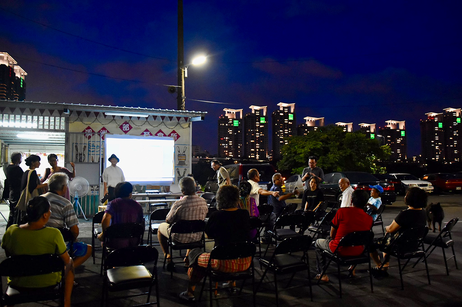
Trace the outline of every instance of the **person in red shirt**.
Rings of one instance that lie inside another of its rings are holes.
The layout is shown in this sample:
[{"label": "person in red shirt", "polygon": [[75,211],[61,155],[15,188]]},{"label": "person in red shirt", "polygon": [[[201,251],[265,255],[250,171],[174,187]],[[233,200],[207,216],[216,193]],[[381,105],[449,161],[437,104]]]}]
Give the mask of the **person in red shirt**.
[{"label": "person in red shirt", "polygon": [[[364,210],[364,208],[367,203],[369,196],[365,191],[359,190],[355,190],[352,195],[352,199],[353,207],[340,208],[336,214],[332,221],[332,227],[330,233],[330,238],[316,240],[316,250],[318,274],[315,279],[319,279],[324,267],[326,264],[326,259],[323,254],[323,250],[335,251],[341,239],[346,235],[352,232],[361,231],[366,231],[371,229],[374,220]],[[363,246],[356,246],[354,247],[340,247],[339,252],[340,256],[355,256],[360,255],[363,251]],[[328,275],[323,275],[321,281],[329,281]]]}]

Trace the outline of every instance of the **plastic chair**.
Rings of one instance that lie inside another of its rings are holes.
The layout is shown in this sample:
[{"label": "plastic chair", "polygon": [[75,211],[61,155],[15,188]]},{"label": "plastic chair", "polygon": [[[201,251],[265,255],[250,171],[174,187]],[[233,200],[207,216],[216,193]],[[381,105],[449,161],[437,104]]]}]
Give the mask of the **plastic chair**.
[{"label": "plastic chair", "polygon": [[[266,268],[256,289],[255,292],[257,292],[265,277],[269,270],[274,272],[274,278],[276,301],[276,306],[279,306],[278,298],[277,274],[284,274],[293,273],[287,285],[289,285],[296,273],[305,270],[307,271],[308,277],[307,281],[309,285],[311,301],[313,299],[308,254],[307,252],[312,242],[312,238],[308,236],[299,236],[285,239],[277,246],[273,254],[270,258],[263,258],[259,259],[260,265]],[[301,256],[294,255],[298,252],[301,252]]]},{"label": "plastic chair", "polygon": [[104,266],[105,259],[109,253],[116,249],[111,246],[111,241],[116,240],[125,239],[133,241],[129,243],[131,247],[139,245],[143,243],[143,237],[145,229],[144,224],[132,223],[124,223],[120,224],[114,224],[107,228],[104,232],[104,239],[102,248],[103,252],[102,253],[101,270],[100,274],[102,275]]},{"label": "plastic chair", "polygon": [[165,208],[160,208],[162,209],[157,209],[152,212],[150,216],[149,228],[148,233],[148,244],[152,246],[153,239],[153,235],[157,235],[157,233],[159,226],[162,222],[165,222],[166,217],[171,209]]},{"label": "plastic chair", "polygon": [[[287,238],[300,236],[302,235],[295,231],[295,227],[303,223],[306,218],[302,215],[280,215],[277,219],[274,226],[272,230],[268,230],[267,232],[270,236],[272,242],[274,240],[276,246],[278,241],[281,241]],[[268,244],[264,255],[265,257],[271,244]],[[291,227],[288,229],[283,227]]]},{"label": "plastic chair", "polygon": [[[172,263],[173,263],[173,250],[180,250],[198,248],[203,248],[205,252],[205,239],[204,235],[205,225],[205,221],[199,220],[180,220],[172,225],[170,229],[169,239],[167,238],[168,245]],[[172,237],[173,234],[193,234],[196,233],[200,233],[200,240],[194,242],[182,243],[175,240]],[[163,268],[165,268],[166,262],[166,256],[165,255],[163,264]],[[173,270],[171,270],[171,276],[173,279]]]},{"label": "plastic chair", "polygon": [[[145,305],[159,304],[159,294],[157,272],[156,268],[158,257],[158,252],[153,246],[138,246],[119,249],[113,251],[107,255],[104,267],[104,276],[102,300],[102,306],[108,305],[109,297],[109,292],[115,292],[148,287],[149,291],[125,296],[132,297],[143,295],[147,295],[147,300]],[[149,303],[153,284],[155,284],[156,298],[156,302]],[[151,271],[147,270],[145,264],[149,262],[154,262]],[[116,299],[120,299],[119,295]]]},{"label": "plastic chair", "polygon": [[[252,283],[252,288],[253,306],[256,306],[254,286],[254,268],[253,259],[256,249],[255,245],[250,242],[245,242],[243,243],[235,243],[223,246],[215,246],[211,252],[205,276],[199,298],[200,302],[204,290],[207,278],[209,279],[209,290],[210,306],[212,306],[213,298],[212,293],[219,290],[213,287],[213,283],[241,280],[243,281],[239,292],[241,294],[245,281],[251,277]],[[220,260],[225,260],[242,259],[248,257],[252,257],[251,266],[247,269],[240,272],[222,272],[211,269],[211,259]]]},{"label": "plastic chair", "polygon": [[95,250],[97,246],[96,246],[95,242],[97,239],[99,243],[99,241],[97,238],[99,234],[100,234],[102,230],[101,225],[102,219],[104,215],[105,212],[104,211],[96,213],[92,220],[92,250],[93,264],[95,264]]},{"label": "plastic chair", "polygon": [[[342,297],[342,288],[340,272],[340,266],[354,266],[353,269],[355,268],[357,264],[368,263],[369,269],[369,273],[371,289],[371,293],[373,291],[372,270],[371,265],[371,260],[369,253],[369,249],[370,245],[373,241],[374,235],[372,231],[360,231],[354,232],[348,234],[341,239],[337,247],[334,252],[327,250],[323,250],[323,256],[327,258],[328,260],[325,267],[324,267],[317,284],[319,285],[322,277],[325,273],[331,262],[336,262],[338,269],[338,273],[339,287],[340,297]],[[364,246],[364,251],[360,255],[356,256],[344,256],[340,255],[339,251],[340,247],[353,247],[355,246]]]},{"label": "plastic chair", "polygon": [[55,254],[46,254],[44,255],[33,256],[29,255],[23,255],[13,256],[4,260],[0,264],[0,286],[3,290],[2,280],[1,276],[18,277],[22,277],[38,275],[56,272],[61,272],[62,279],[55,287],[37,288],[28,289],[24,288],[18,289],[8,286],[1,299],[1,306],[7,306],[32,302],[36,302],[48,300],[60,300],[60,305],[64,305],[64,264],[61,258]]},{"label": "plastic chair", "polygon": [[375,226],[379,226],[379,224],[382,228],[383,235],[385,236],[385,231],[384,224],[382,218],[382,214],[384,211],[387,205],[383,204],[378,208],[376,215],[377,213],[377,217],[376,219],[373,223],[373,227]]},{"label": "plastic chair", "polygon": [[[452,238],[452,229],[458,221],[460,219],[456,217],[450,220],[443,228],[439,234],[435,237],[428,234],[424,239],[424,243],[429,245],[425,251],[427,259],[437,247],[441,247],[447,275],[449,275],[449,272],[447,260],[454,258],[456,269],[458,269],[458,267],[454,247],[454,242]],[[450,248],[452,249],[452,256],[446,259],[445,249]],[[421,256],[416,262],[413,267],[423,258]]]},{"label": "plastic chair", "polygon": [[[381,250],[389,255],[397,258],[398,262],[398,267],[400,276],[401,284],[401,289],[404,290],[404,285],[403,280],[402,273],[411,259],[419,258],[418,259],[424,258],[424,259],[428,281],[428,284],[430,284],[430,279],[427,261],[427,257],[424,248],[423,241],[428,232],[428,227],[423,226],[421,227],[416,227],[407,229],[399,233],[395,240],[388,246],[382,249]],[[405,264],[401,266],[401,260],[406,260]],[[382,264],[380,268],[382,268],[384,264]]]}]

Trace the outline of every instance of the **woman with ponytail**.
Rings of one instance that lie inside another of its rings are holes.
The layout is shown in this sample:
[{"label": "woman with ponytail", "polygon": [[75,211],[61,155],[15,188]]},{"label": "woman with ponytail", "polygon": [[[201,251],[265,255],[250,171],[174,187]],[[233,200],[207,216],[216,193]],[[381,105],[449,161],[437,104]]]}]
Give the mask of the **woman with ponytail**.
[{"label": "woman with ponytail", "polygon": [[[25,224],[20,225],[14,224],[8,228],[3,237],[1,245],[7,256],[26,255],[59,254],[65,266],[65,307],[70,306],[71,296],[74,278],[73,265],[72,260],[66,250],[66,245],[60,232],[58,229],[45,226],[49,220],[51,213],[49,201],[44,197],[38,196],[29,201],[26,208]],[[50,273],[45,275],[8,278],[9,285],[13,288],[40,288],[56,285],[62,278],[61,273]]]}]

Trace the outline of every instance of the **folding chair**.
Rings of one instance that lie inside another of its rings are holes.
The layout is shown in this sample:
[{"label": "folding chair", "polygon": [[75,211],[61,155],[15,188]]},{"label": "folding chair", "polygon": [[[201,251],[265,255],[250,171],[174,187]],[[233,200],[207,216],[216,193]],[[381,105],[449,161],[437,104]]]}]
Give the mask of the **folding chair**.
[{"label": "folding chair", "polygon": [[[259,261],[261,266],[266,268],[256,289],[255,292],[257,292],[265,277],[269,270],[274,272],[274,278],[276,301],[276,306],[279,306],[278,297],[277,275],[282,274],[293,273],[287,285],[288,286],[297,272],[305,270],[307,271],[308,277],[307,281],[309,285],[311,301],[313,299],[308,254],[307,252],[312,242],[311,236],[300,236],[288,238],[278,244],[273,254],[270,258],[260,258]],[[299,252],[301,252],[301,257],[294,254]]]},{"label": "folding chair", "polygon": [[260,256],[261,254],[261,245],[260,238],[261,240],[260,234],[262,226],[262,221],[257,217],[250,217],[250,230],[256,230],[256,234],[254,239],[253,240],[257,245],[258,243],[258,250]]},{"label": "folding chair", "polygon": [[123,223],[121,224],[116,224],[112,225],[105,230],[104,235],[104,239],[102,248],[103,252],[102,253],[101,270],[100,275],[104,274],[103,273],[104,264],[106,256],[112,251],[116,249],[110,245],[113,240],[127,240],[130,247],[139,245],[143,243],[143,237],[145,229],[144,224],[132,223]]},{"label": "folding chair", "polygon": [[331,211],[327,212],[321,220],[317,223],[315,225],[309,226],[307,230],[311,233],[314,242],[317,238],[318,238],[327,236],[330,232],[331,227],[331,223],[337,211],[336,209],[332,209]]},{"label": "folding chair", "polygon": [[159,226],[162,222],[165,222],[166,217],[171,209],[165,208],[160,208],[162,209],[157,209],[152,212],[150,216],[149,224],[148,237],[148,244],[152,246],[153,239],[153,235],[157,235],[157,233]]},{"label": "folding chair", "polygon": [[289,215],[294,213],[297,208],[298,204],[299,203],[288,203],[283,209],[280,215]]},{"label": "folding chair", "polygon": [[[407,229],[398,234],[397,238],[388,246],[381,251],[385,252],[391,256],[396,257],[398,261],[398,267],[400,276],[401,284],[401,289],[404,290],[404,285],[403,280],[402,273],[411,259],[419,258],[418,259],[424,258],[424,259],[428,281],[428,284],[430,284],[430,279],[427,261],[427,258],[423,243],[424,238],[428,232],[428,226],[423,226],[421,227],[416,227]],[[401,260],[406,260],[405,264],[401,266]],[[384,263],[383,262],[379,269],[383,267]]]},{"label": "folding chair", "polygon": [[73,254],[73,248],[74,236],[70,229],[66,228],[59,228],[65,242],[68,243],[69,249],[69,254],[72,258]]},{"label": "folding chair", "polygon": [[92,250],[93,264],[95,264],[95,250],[97,246],[96,246],[95,242],[97,239],[99,243],[99,241],[97,238],[98,236],[102,231],[101,223],[105,212],[104,211],[96,213],[92,220]]},{"label": "folding chair", "polygon": [[[173,263],[173,250],[180,250],[180,258],[181,256],[181,250],[188,249],[199,248],[203,248],[205,252],[205,239],[204,235],[205,225],[205,221],[199,220],[181,220],[171,225],[170,230],[169,238],[167,238],[168,245],[172,263]],[[173,239],[172,235],[177,234],[193,234],[196,233],[200,233],[200,239],[194,242],[182,243]],[[165,255],[163,264],[163,268],[165,268],[167,258]],[[173,269],[171,272],[171,276],[173,279]]]},{"label": "folding chair", "polygon": [[[272,230],[268,230],[267,232],[270,236],[272,242],[274,240],[276,246],[278,241],[281,241],[287,238],[300,236],[302,235],[295,231],[295,227],[303,223],[305,219],[303,215],[297,215],[291,214],[293,215],[281,215],[278,217]],[[266,256],[268,249],[271,244],[268,244],[265,252],[264,256]],[[283,227],[291,227],[288,229]]]},{"label": "folding chair", "polygon": [[[340,299],[342,296],[342,288],[340,272],[340,266],[353,266],[353,270],[358,264],[364,263],[368,263],[369,269],[369,273],[371,289],[371,293],[373,291],[372,270],[371,265],[369,250],[370,245],[373,241],[373,237],[374,235],[372,231],[360,231],[354,232],[348,234],[341,239],[337,247],[334,252],[327,250],[322,251],[323,256],[328,260],[320,276],[317,284],[319,285],[322,277],[325,273],[331,262],[335,262],[337,266],[339,285]],[[360,255],[356,256],[344,256],[340,255],[340,248],[345,247],[354,247],[356,246],[364,246],[364,251]]]},{"label": "folding chair", "polygon": [[[102,306],[108,305],[109,297],[109,292],[115,292],[147,287],[149,291],[125,296],[132,297],[143,295],[147,295],[147,300],[145,305],[159,304],[159,294],[157,272],[156,268],[158,257],[158,252],[153,246],[139,246],[135,247],[129,247],[115,250],[107,255],[104,266],[104,276],[102,300]],[[149,302],[153,284],[155,284],[156,302]],[[151,271],[147,270],[145,264],[149,262],[154,262]],[[117,299],[121,299],[118,295]]]},{"label": "folding chair", "polygon": [[1,299],[1,306],[7,306],[32,302],[36,302],[50,300],[59,300],[62,307],[64,303],[64,264],[59,255],[54,254],[36,255],[37,256],[25,255],[11,256],[0,263],[0,288],[3,289],[2,280],[1,276],[18,277],[22,277],[46,274],[56,272],[60,272],[62,277],[61,281],[54,287],[36,288],[23,288],[19,289],[7,286],[6,290]]},{"label": "folding chair", "polygon": [[[441,247],[447,275],[449,275],[449,272],[447,260],[454,258],[456,269],[458,269],[458,267],[454,247],[454,243],[451,232],[456,223],[458,222],[459,218],[456,217],[450,220],[443,228],[439,234],[435,237],[428,233],[424,239],[424,243],[429,245],[425,251],[427,259],[437,247]],[[445,249],[450,248],[452,249],[452,256],[446,259]],[[422,257],[416,261],[413,267],[420,261]]]},{"label": "folding chair", "polygon": [[377,217],[375,221],[373,223],[373,227],[376,226],[380,225],[382,228],[383,236],[385,236],[385,231],[384,224],[382,218],[382,214],[384,211],[386,207],[386,205],[384,204],[382,204],[377,211]]},{"label": "folding chair", "polygon": [[[252,282],[252,288],[253,306],[256,306],[254,286],[254,268],[253,259],[256,249],[255,245],[250,242],[244,242],[242,243],[235,243],[223,246],[215,246],[211,252],[205,276],[199,298],[200,302],[204,290],[207,278],[209,279],[209,290],[210,306],[212,306],[213,298],[212,293],[219,290],[217,287],[213,288],[213,281],[216,285],[219,282],[242,280],[242,284],[240,288],[239,294],[241,294],[246,280],[251,278]],[[237,272],[224,272],[213,270],[211,266],[212,259],[220,261],[248,258],[248,257],[252,257],[251,263],[249,268],[243,271]]]}]

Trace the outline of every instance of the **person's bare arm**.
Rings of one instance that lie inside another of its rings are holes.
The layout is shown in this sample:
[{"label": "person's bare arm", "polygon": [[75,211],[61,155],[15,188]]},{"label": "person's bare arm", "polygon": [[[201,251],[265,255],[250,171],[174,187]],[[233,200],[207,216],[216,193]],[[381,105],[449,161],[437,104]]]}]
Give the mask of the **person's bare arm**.
[{"label": "person's bare arm", "polygon": [[331,227],[330,236],[333,240],[334,239],[337,231],[337,229],[333,227]]},{"label": "person's bare arm", "polygon": [[266,196],[272,195],[273,197],[277,197],[279,196],[279,192],[275,191],[268,191],[263,189],[259,189],[258,193],[261,195]]},{"label": "person's bare arm", "polygon": [[226,183],[227,185],[231,185],[231,181],[229,177],[227,178],[226,179]]},{"label": "person's bare arm", "polygon": [[104,194],[105,196],[108,192],[108,186],[107,182],[104,182]]},{"label": "person's bare arm", "polygon": [[395,220],[393,220],[393,222],[388,226],[386,226],[386,232],[389,233],[393,233],[400,229],[400,225],[397,224]]},{"label": "person's bare arm", "polygon": [[315,211],[316,211],[323,201],[320,201],[318,205],[312,210]]},{"label": "person's bare arm", "polygon": [[74,237],[74,241],[76,240],[79,234],[79,227],[77,225],[73,225],[75,226],[70,227],[70,230]]},{"label": "person's bare arm", "polygon": [[76,176],[75,165],[73,162],[70,162],[70,164],[73,170],[72,173],[72,177],[70,178],[74,178]]},{"label": "person's bare arm", "polygon": [[98,239],[102,241],[104,240],[104,231],[110,226],[110,222],[112,217],[108,212],[105,212],[105,213],[102,220],[101,224],[102,226],[102,230],[101,234],[98,235]]}]

